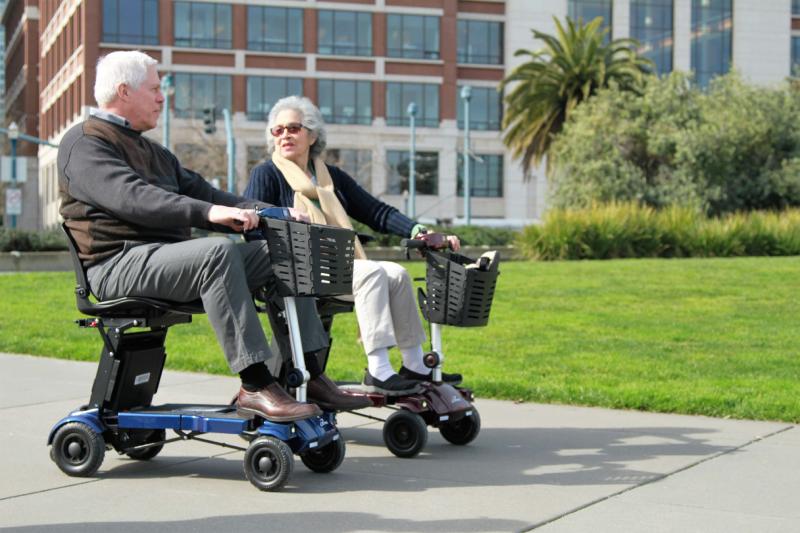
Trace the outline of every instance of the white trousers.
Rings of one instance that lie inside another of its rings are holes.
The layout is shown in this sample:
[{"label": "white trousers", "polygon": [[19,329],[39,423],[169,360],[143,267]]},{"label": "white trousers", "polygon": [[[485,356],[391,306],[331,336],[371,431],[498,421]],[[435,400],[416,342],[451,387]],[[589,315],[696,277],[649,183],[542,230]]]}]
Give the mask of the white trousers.
[{"label": "white trousers", "polygon": [[414,347],[423,344],[426,338],[418,311],[414,290],[411,279],[405,268],[393,262],[364,260],[355,259],[354,263],[353,282],[353,291],[356,313],[365,350],[368,354],[376,349],[397,346],[402,349]]}]

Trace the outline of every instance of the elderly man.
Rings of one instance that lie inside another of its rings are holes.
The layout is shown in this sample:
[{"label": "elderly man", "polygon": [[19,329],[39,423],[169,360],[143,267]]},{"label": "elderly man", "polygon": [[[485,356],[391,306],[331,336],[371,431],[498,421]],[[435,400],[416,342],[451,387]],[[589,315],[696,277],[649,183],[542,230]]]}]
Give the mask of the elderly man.
[{"label": "elderly man", "polygon": [[[94,93],[100,109],[93,109],[88,119],[70,129],[59,144],[58,163],[61,213],[79,248],[92,290],[101,300],[129,296],[141,296],[183,302],[201,299],[231,370],[240,374],[242,383],[237,400],[240,411],[280,422],[296,420],[321,413],[317,405],[296,401],[276,383],[266,364],[275,364],[250,294],[271,281],[272,272],[265,240],[238,244],[225,237],[190,238],[191,227],[233,232],[249,231],[259,224],[252,207],[267,205],[214,189],[200,175],[182,167],[173,153],[141,134],[156,127],[164,102],[155,60],[139,51],[112,52],[98,61]],[[346,409],[351,398],[337,389],[310,360],[311,378],[308,397]],[[300,309],[304,347],[310,352],[326,347],[328,341],[316,312]],[[296,219],[303,216],[291,210]]]}]

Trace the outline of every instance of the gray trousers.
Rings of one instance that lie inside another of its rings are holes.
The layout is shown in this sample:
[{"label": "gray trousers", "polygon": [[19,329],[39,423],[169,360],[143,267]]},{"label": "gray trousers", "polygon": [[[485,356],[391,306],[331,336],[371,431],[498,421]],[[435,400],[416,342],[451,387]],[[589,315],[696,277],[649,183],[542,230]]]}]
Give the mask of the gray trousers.
[{"label": "gray trousers", "polygon": [[[264,362],[274,374],[280,367],[281,359],[270,350],[252,298],[252,292],[273,282],[274,278],[266,241],[256,241],[237,243],[226,237],[206,237],[176,243],[130,244],[123,251],[102,263],[91,267],[87,273],[92,290],[102,300],[131,296],[139,296],[183,302],[201,300],[231,370],[236,373],[256,363]],[[297,304],[304,353],[326,348],[328,339],[311,299],[299,298]]]}]

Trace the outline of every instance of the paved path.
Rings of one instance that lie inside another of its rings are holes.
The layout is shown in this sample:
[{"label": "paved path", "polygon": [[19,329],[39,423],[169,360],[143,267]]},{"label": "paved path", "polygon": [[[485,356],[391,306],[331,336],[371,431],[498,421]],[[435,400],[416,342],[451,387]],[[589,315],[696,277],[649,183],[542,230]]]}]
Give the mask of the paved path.
[{"label": "paved path", "polygon": [[[68,478],[49,460],[46,438],[52,424],[87,399],[96,364],[0,354],[0,530],[59,532],[183,531],[458,532],[512,531],[571,532],[800,532],[800,428],[784,423],[740,421],[576,407],[477,400],[484,427],[475,442],[465,447],[451,446],[434,430],[423,453],[414,459],[397,459],[383,446],[380,423],[349,415],[341,416],[339,425],[348,446],[344,464],[332,474],[313,474],[296,460],[294,473],[283,492],[261,493],[243,478],[242,453],[191,441],[171,444],[151,462],[136,462],[109,452],[96,478]],[[226,402],[238,386],[234,378],[166,371],[156,401],[161,402]]]}]

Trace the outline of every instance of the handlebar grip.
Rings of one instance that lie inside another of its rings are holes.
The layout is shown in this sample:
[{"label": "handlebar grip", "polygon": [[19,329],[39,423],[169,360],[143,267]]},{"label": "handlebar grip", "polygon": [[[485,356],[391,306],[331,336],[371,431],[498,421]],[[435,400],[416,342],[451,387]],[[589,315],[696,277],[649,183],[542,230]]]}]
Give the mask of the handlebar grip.
[{"label": "handlebar grip", "polygon": [[424,240],[416,239],[401,239],[401,246],[410,249],[422,249],[427,248],[427,244]]}]

